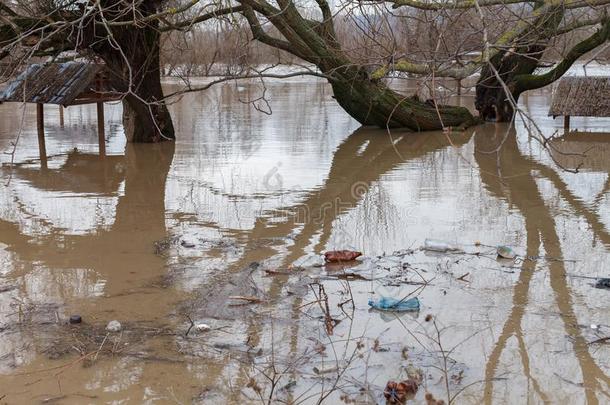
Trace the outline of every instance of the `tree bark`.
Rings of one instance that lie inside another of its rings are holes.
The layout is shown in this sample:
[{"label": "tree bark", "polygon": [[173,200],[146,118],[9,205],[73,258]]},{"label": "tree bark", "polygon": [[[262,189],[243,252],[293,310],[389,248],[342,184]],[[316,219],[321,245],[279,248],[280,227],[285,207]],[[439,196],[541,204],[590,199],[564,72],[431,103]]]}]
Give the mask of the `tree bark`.
[{"label": "tree bark", "polygon": [[129,142],[155,142],[175,139],[175,134],[172,119],[165,103],[161,83],[161,78],[159,54],[159,41],[158,34],[147,29],[134,29],[128,34],[134,46],[129,46],[124,53],[126,57],[118,55],[116,50],[102,54],[113,75],[111,80],[119,90],[125,94],[123,101],[123,120],[126,137]]},{"label": "tree bark", "polygon": [[533,74],[544,51],[545,46],[533,46],[518,53],[500,53],[490,60],[489,64],[484,66],[476,85],[475,93],[475,107],[479,112],[480,117],[487,121],[506,122],[511,121],[514,115],[513,102],[518,102],[521,92],[517,85],[516,76]]},{"label": "tree bark", "polygon": [[[512,48],[498,53],[491,58],[488,64],[484,66],[476,85],[475,106],[481,118],[487,121],[506,122],[511,121],[514,116],[514,107],[522,93],[527,89],[522,86],[522,79],[533,74],[537,67],[552,37],[561,23],[564,15],[564,9],[559,6],[554,6],[540,13],[532,23],[529,29],[522,33],[514,42]],[[544,4],[539,2],[534,11],[543,11]]]},{"label": "tree bark", "polygon": [[334,97],[345,111],[363,125],[369,125],[384,128],[404,128],[415,131],[437,130],[450,127],[459,127],[464,128],[475,124],[475,119],[467,108],[455,106],[437,105],[431,100],[424,102],[413,96],[409,97],[400,94],[390,89],[383,82],[367,78],[365,72],[354,77],[338,75],[330,81],[334,93]]},{"label": "tree bark", "polygon": [[[161,80],[160,57],[160,34],[157,21],[153,21],[141,26],[128,25],[109,28],[113,36],[108,36],[106,41],[98,41],[90,40],[94,45],[90,47],[107,65],[111,83],[115,89],[124,94],[123,105],[123,122],[128,142],[144,143],[175,139],[175,134],[172,119],[165,103]],[[155,13],[156,9],[155,2],[139,5],[139,11],[144,15]]]},{"label": "tree bark", "polygon": [[[305,19],[299,13],[294,4],[279,0],[286,9],[281,12],[268,4],[258,4],[253,0],[240,0],[245,6],[243,13],[249,24],[254,38],[272,47],[283,50],[317,66],[328,78],[333,90],[334,97],[345,111],[363,125],[372,125],[384,128],[404,128],[413,131],[437,130],[452,127],[467,127],[477,122],[469,111],[463,107],[437,105],[434,100],[424,102],[415,97],[407,97],[392,90],[380,80],[372,77],[365,66],[359,66],[343,51],[335,33],[332,14],[328,5],[324,0],[317,1],[324,18],[322,22]],[[267,17],[285,39],[275,38],[263,30],[254,10]]]}]

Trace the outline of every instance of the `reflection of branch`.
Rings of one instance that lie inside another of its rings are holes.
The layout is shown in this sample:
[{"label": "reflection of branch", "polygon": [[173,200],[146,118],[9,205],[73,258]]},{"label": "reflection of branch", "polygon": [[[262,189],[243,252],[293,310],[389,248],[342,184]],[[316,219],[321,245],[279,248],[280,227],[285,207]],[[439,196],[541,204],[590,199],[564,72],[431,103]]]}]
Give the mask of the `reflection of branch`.
[{"label": "reflection of branch", "polygon": [[[523,334],[521,326],[528,302],[530,285],[536,268],[536,262],[528,260],[522,263],[519,279],[515,286],[513,294],[512,309],[506,320],[500,335],[488,359],[485,369],[485,377],[484,402],[487,404],[492,404],[493,384],[493,379],[501,358],[503,352],[506,347],[508,341],[512,336],[516,336],[519,342],[519,346],[521,358],[525,371],[525,364],[529,363],[528,359],[527,348],[521,347],[523,339]],[[539,255],[540,242],[537,230],[526,217],[527,252],[526,256],[531,257]],[[542,400],[546,400],[546,395],[537,388],[536,389]],[[534,382],[534,388],[539,386],[536,380],[530,377]]]},{"label": "reflection of branch", "polygon": [[549,180],[559,192],[560,196],[571,206],[574,212],[580,212],[588,222],[594,234],[606,245],[610,245],[610,234],[605,228],[605,226],[599,217],[599,215],[593,212],[577,198],[571,192],[557,173],[549,167],[529,159],[528,158],[530,164]]},{"label": "reflection of branch", "polygon": [[538,75],[531,74],[525,75],[518,75],[515,77],[516,85],[516,91],[521,92],[527,90],[537,89],[549,85],[566,73],[576,60],[586,53],[594,49],[610,39],[610,19],[606,19],[601,29],[596,32],[592,35],[575,45],[560,62],[552,69],[546,73]]},{"label": "reflection of branch", "polygon": [[[560,259],[562,255],[561,242],[557,234],[556,223],[545,202],[532,175],[511,176],[508,172],[502,184],[508,188],[508,197],[525,219],[528,245],[528,256],[537,254],[542,241],[547,256]],[[592,357],[576,320],[572,295],[567,283],[565,266],[561,260],[548,261],[551,286],[554,293],[561,320],[567,333],[571,339],[574,353],[579,364],[583,377],[585,393],[588,403],[597,403],[596,392],[600,382],[610,383],[610,379],[598,365]],[[486,367],[486,380],[493,376],[509,337],[518,332],[517,325],[520,327],[526,306],[530,283],[536,267],[525,268],[525,264],[514,292],[513,299],[513,309],[506,322],[502,333],[490,357]],[[503,168],[507,171],[523,170],[524,165],[530,171],[537,168],[553,181],[559,190],[563,189],[575,206],[576,201],[554,171],[523,156],[518,148],[514,133],[503,150],[508,164]],[[500,181],[484,175],[483,179],[491,191],[500,196],[507,194],[500,186]],[[484,393],[486,405],[492,403],[492,387],[490,381]],[[476,158],[481,167],[491,164],[476,153]],[[587,221],[598,219],[593,215],[589,215]]]}]

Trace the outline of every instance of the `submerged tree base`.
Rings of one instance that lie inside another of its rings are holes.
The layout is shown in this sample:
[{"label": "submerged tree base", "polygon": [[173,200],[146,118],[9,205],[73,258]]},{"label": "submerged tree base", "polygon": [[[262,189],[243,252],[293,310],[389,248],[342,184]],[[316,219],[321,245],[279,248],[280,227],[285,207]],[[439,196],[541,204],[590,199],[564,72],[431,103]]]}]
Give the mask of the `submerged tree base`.
[{"label": "submerged tree base", "polygon": [[345,111],[363,125],[377,126],[381,128],[404,128],[415,132],[435,130],[440,130],[451,127],[467,128],[480,122],[464,107],[437,104],[434,100],[421,101],[417,96],[405,96],[391,89],[383,82],[372,79],[362,69],[355,72],[332,72],[333,80],[330,81],[334,93],[334,97]]}]

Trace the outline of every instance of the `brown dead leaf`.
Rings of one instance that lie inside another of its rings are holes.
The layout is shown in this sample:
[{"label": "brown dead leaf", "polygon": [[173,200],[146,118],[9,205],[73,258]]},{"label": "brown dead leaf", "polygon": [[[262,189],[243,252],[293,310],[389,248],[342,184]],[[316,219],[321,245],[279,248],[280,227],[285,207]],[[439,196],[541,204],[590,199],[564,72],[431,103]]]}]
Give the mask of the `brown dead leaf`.
[{"label": "brown dead leaf", "polygon": [[325,261],[328,263],[336,263],[353,261],[357,258],[363,253],[354,251],[346,250],[340,250],[338,251],[329,251],[325,253]]}]

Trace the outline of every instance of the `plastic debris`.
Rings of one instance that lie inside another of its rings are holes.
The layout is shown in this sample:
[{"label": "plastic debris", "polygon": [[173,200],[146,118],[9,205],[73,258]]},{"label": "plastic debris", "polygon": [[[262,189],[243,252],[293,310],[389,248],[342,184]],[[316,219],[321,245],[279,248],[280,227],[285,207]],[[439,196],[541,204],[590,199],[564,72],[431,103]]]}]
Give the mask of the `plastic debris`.
[{"label": "plastic debris", "polygon": [[437,399],[429,392],[425,394],[426,405],[445,405],[445,404],[444,400],[440,399]]},{"label": "plastic debris", "polygon": [[416,297],[408,299],[399,299],[387,297],[382,297],[377,300],[371,298],[368,303],[371,307],[379,310],[388,311],[404,312],[409,311],[419,311],[420,307],[420,300]]},{"label": "plastic debris", "polygon": [[513,249],[507,246],[502,245],[497,247],[497,255],[502,258],[509,259],[513,259],[517,256]]},{"label": "plastic debris", "polygon": [[181,246],[185,247],[186,248],[193,248],[197,245],[192,241],[183,239],[181,242]]},{"label": "plastic debris", "polygon": [[341,250],[337,251],[329,251],[324,254],[326,263],[333,263],[346,262],[353,261],[363,254],[360,252],[345,250]]},{"label": "plastic debris", "polygon": [[229,299],[235,300],[239,300],[244,301],[248,303],[262,303],[263,301],[262,299],[254,296],[242,296],[237,295],[233,296],[229,296]]},{"label": "plastic debris", "polygon": [[424,250],[438,252],[461,252],[464,250],[460,246],[444,241],[432,239],[426,239],[424,245]]},{"label": "plastic debris", "polygon": [[599,329],[600,325],[596,324],[591,324],[590,327],[591,329],[595,330]]},{"label": "plastic debris", "polygon": [[598,279],[595,284],[595,288],[604,289],[610,289],[610,278],[600,278],[602,279]]},{"label": "plastic debris", "polygon": [[71,315],[69,319],[69,323],[72,324],[80,324],[82,321],[82,319],[80,315]]},{"label": "plastic debris", "polygon": [[340,369],[336,366],[332,366],[334,367],[323,368],[313,367],[313,369],[314,373],[320,375],[329,373],[338,372],[339,370]]},{"label": "plastic debris", "polygon": [[211,330],[211,326],[207,324],[203,323],[199,323],[194,326],[195,330],[196,330],[199,332],[205,332]]},{"label": "plastic debris", "polygon": [[403,381],[397,382],[389,380],[384,391],[384,396],[389,404],[400,404],[405,403],[408,397],[414,395],[417,391],[419,386],[418,382],[413,379],[408,379]]},{"label": "plastic debris", "polygon": [[110,332],[118,332],[122,330],[122,326],[120,322],[116,320],[113,320],[109,322],[106,327],[106,330]]}]

